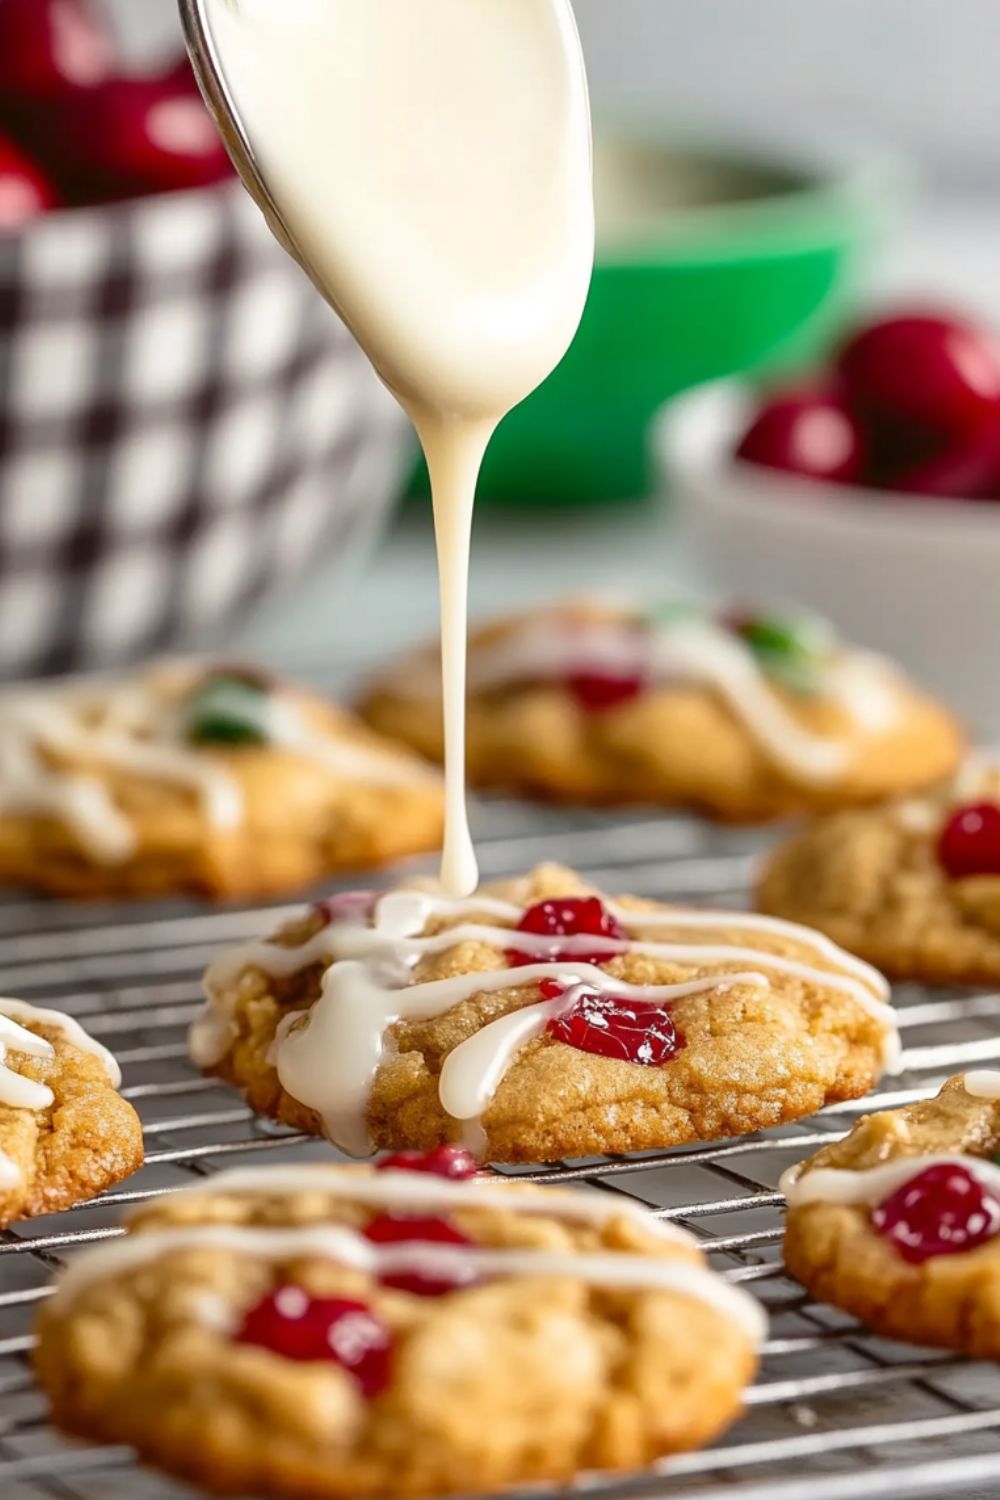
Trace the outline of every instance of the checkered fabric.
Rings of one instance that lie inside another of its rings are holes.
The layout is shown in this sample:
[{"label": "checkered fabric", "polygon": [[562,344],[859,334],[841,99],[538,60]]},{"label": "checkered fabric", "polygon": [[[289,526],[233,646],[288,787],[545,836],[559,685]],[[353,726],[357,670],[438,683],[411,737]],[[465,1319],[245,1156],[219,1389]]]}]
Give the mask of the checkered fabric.
[{"label": "checkered fabric", "polygon": [[361,533],[379,524],[396,496],[410,447],[406,424],[349,335],[274,241],[242,188],[232,186],[46,217],[16,236],[0,237],[0,676],[11,678],[116,663],[215,629],[270,588],[329,550],[349,551]]}]

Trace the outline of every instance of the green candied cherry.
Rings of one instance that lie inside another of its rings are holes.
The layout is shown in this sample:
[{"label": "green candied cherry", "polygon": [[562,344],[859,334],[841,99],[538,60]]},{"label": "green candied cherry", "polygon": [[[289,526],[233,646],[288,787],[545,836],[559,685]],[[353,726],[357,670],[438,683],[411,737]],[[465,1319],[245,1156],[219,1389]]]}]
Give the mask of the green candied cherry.
[{"label": "green candied cherry", "polygon": [[272,698],[267,686],[250,675],[226,672],[210,675],[197,684],[188,697],[183,710],[184,736],[192,744],[203,746],[262,746],[271,742],[270,718]]},{"label": "green candied cherry", "polygon": [[831,626],[824,621],[812,616],[738,614],[727,617],[724,623],[747,644],[765,675],[797,694],[815,694],[821,690],[825,671],[837,640]]}]

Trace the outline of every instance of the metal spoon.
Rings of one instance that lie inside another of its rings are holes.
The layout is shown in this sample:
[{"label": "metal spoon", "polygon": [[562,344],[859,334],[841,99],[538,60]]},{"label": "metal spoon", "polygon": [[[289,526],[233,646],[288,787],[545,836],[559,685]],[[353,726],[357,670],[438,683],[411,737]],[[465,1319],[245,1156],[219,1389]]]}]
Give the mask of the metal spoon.
[{"label": "metal spoon", "polygon": [[187,47],[200,90],[244,185],[260,208],[273,232],[289,253],[305,267],[306,262],[267,183],[250,135],[228,83],[209,15],[210,0],[179,0],[179,9]]}]

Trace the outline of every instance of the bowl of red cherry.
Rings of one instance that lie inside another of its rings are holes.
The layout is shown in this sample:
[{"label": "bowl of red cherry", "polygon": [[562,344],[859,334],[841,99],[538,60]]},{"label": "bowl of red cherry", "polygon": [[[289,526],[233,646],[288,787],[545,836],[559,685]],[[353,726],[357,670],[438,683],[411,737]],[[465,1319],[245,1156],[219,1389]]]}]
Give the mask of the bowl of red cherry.
[{"label": "bowl of red cherry", "polygon": [[844,338],[821,373],[781,389],[759,393],[731,381],[690,392],[665,410],[655,438],[684,534],[715,582],[732,595],[791,598],[810,606],[870,645],[896,656],[983,730],[1000,730],[1000,678],[985,646],[1000,637],[1000,338],[976,321],[944,311],[903,310],[864,325]]},{"label": "bowl of red cherry", "polygon": [[236,612],[328,551],[347,559],[390,512],[411,461],[408,428],[351,337],[276,243],[237,180],[184,57],[150,75],[125,72],[114,33],[98,0],[0,0],[0,674],[11,677],[106,665],[199,635],[215,636]]}]

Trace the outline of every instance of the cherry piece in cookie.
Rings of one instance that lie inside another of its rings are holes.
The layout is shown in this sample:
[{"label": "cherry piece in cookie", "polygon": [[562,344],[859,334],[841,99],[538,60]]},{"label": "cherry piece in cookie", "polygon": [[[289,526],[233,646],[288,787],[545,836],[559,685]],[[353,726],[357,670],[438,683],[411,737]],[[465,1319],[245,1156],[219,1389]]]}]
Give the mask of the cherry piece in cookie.
[{"label": "cherry piece in cookie", "polygon": [[363,1302],[340,1298],[314,1298],[301,1287],[289,1284],[275,1289],[247,1313],[235,1342],[262,1348],[286,1359],[298,1362],[334,1362],[353,1374],[366,1398],[373,1399],[386,1387],[391,1373],[392,1336],[379,1317]]},{"label": "cherry piece in cookie", "polygon": [[[647,1067],[658,1067],[672,1060],[684,1045],[668,1009],[655,1003],[602,994],[582,988],[570,1009],[550,1022],[547,1029],[550,1036],[580,1051],[621,1060]],[[544,999],[556,999],[566,992],[560,980],[543,980],[539,987]]]},{"label": "cherry piece in cookie", "polygon": [[1000,1231],[1000,1202],[964,1166],[936,1163],[902,1186],[872,1212],[872,1224],[879,1233],[891,1241],[901,1256],[910,1263],[918,1264],[934,1256],[953,1254],[974,1249],[991,1239]]},{"label": "cherry piece in cookie", "polygon": [[954,811],[945,824],[938,839],[937,854],[939,863],[947,875],[954,879],[980,875],[1000,875],[1000,805],[990,802],[965,805]]},{"label": "cherry piece in cookie", "polygon": [[859,483],[866,468],[867,459],[864,433],[853,415],[836,395],[821,391],[802,391],[778,395],[769,400],[753,421],[736,450],[736,457],[753,464],[823,481],[846,484]]},{"label": "cherry piece in cookie", "polygon": [[573,673],[565,684],[581,709],[588,713],[603,713],[641,696],[647,685],[645,677],[637,673],[619,674],[593,670]]},{"label": "cherry piece in cookie", "polygon": [[866,327],[846,344],[839,357],[838,369],[852,400],[870,420],[908,423],[946,434],[968,433],[994,417],[1000,397],[1000,346],[990,332],[958,318],[922,313],[888,318]]},{"label": "cherry piece in cookie", "polygon": [[465,1180],[478,1175],[479,1167],[474,1157],[463,1147],[453,1144],[441,1145],[430,1152],[400,1151],[385,1157],[376,1163],[376,1171],[394,1171],[398,1170],[433,1175],[452,1180]]},{"label": "cherry piece in cookie", "polygon": [[526,910],[515,931],[553,938],[551,946],[544,952],[529,953],[513,949],[507,951],[507,960],[513,967],[546,962],[603,963],[614,957],[614,950],[596,944],[592,952],[575,952],[557,943],[560,937],[590,936],[620,941],[627,939],[627,933],[598,897],[549,899],[535,904]]},{"label": "cherry piece in cookie", "polygon": [[[372,1242],[379,1244],[441,1244],[455,1246],[470,1246],[476,1243],[445,1217],[390,1213],[375,1216],[364,1229],[364,1236]],[[415,1267],[383,1274],[380,1279],[383,1285],[418,1296],[435,1297],[468,1286],[476,1279],[475,1271],[470,1267],[463,1271],[434,1269],[430,1264],[425,1267]]]}]

